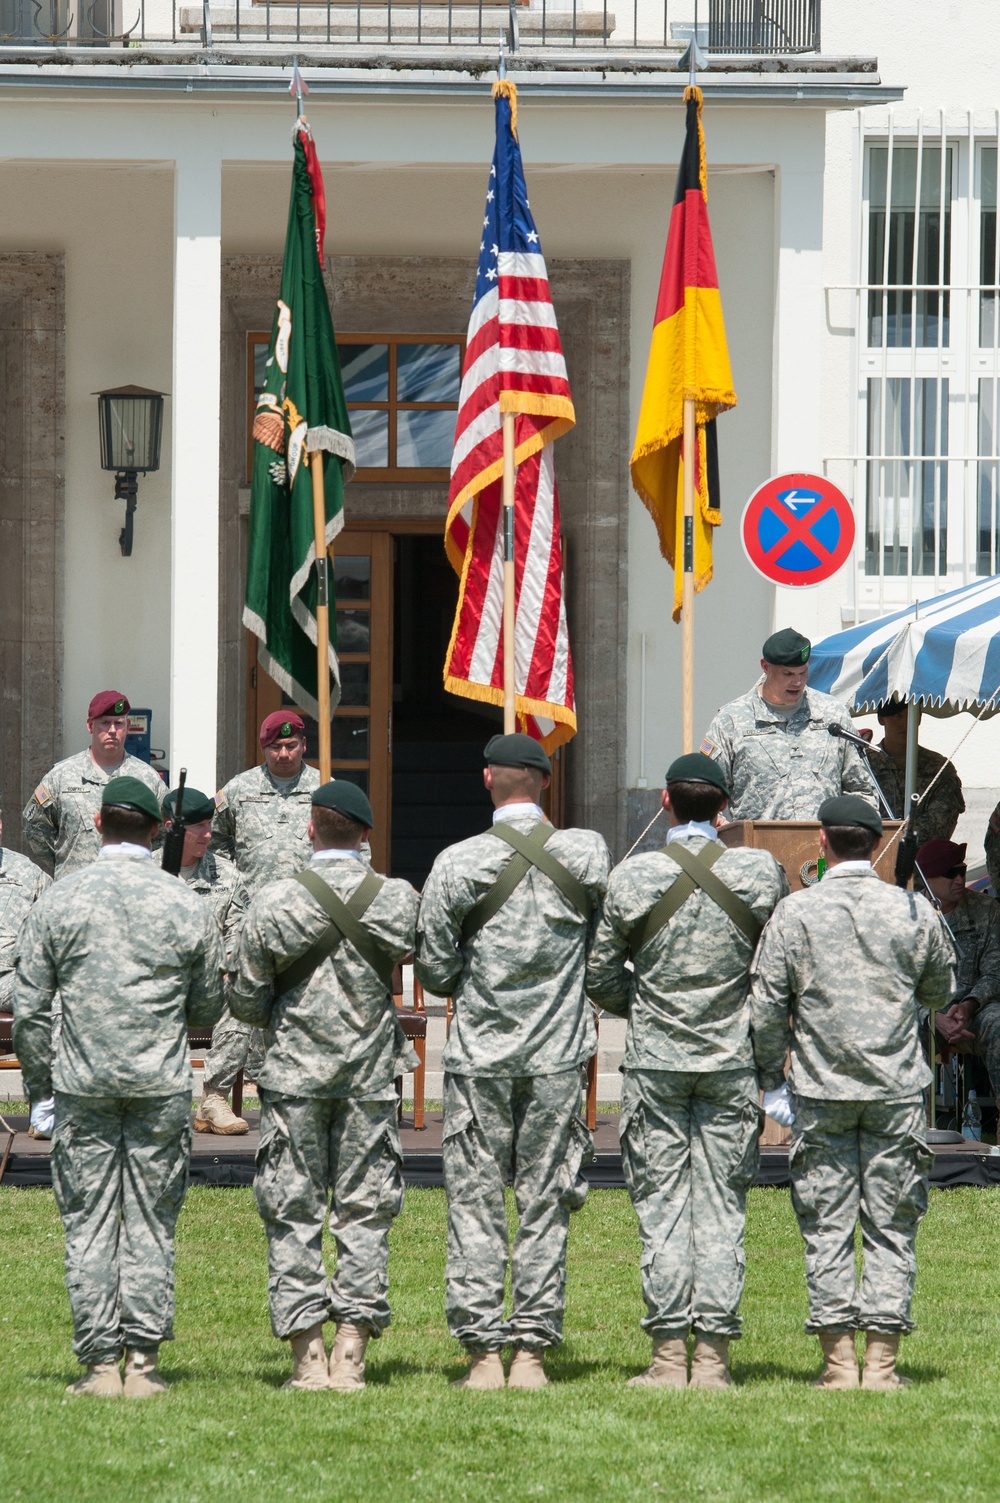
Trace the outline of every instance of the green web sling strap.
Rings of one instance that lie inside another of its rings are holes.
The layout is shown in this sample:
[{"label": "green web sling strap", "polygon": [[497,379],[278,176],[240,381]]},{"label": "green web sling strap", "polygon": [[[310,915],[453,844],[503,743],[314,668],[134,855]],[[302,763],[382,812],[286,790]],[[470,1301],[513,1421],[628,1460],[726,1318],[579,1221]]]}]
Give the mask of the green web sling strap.
[{"label": "green web sling strap", "polygon": [[394,967],[385,955],[380,952],[371,934],[365,929],[360,920],[383,886],[383,880],[370,871],[345,903],[315,871],[306,870],[295,875],[294,879],[302,884],[323,908],[330,921],[329,925],[305,952],[277,975],[274,985],[274,995],[279,997],[308,978],[346,937],[390,991]]},{"label": "green web sling strap", "polygon": [[726,849],[716,840],[698,854],[687,849],[679,841],[661,851],[681,867],[683,872],[632,931],[629,942],[632,958],[666,925],[687,899],[699,887],[720,907],[755,948],[763,927],[752,911],[711,869]]},{"label": "green web sling strap", "polygon": [[466,943],[498,913],[533,865],[551,880],[585,920],[589,921],[594,906],[585,887],[553,854],[545,850],[546,843],[556,832],[553,826],[540,823],[526,836],[506,823],[493,826],[490,833],[512,846],[515,852],[492,885],[466,915],[462,928],[462,943]]}]

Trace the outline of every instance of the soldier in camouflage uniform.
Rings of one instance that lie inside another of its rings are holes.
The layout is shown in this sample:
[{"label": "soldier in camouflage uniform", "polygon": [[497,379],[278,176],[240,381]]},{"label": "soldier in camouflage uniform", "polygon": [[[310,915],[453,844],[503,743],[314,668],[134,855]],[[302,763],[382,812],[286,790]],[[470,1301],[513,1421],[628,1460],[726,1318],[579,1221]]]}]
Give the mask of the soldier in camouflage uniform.
[{"label": "soldier in camouflage uniform", "polygon": [[[291,1343],[296,1365],[288,1388],[362,1389],[366,1345],[388,1325],[388,1232],[403,1202],[402,1159],[397,1130],[394,1079],[398,1057],[406,1048],[390,992],[391,971],[414,944],[417,895],[406,881],[379,879],[369,869],[360,852],[373,820],[365,793],[347,781],[331,781],[314,791],[309,829],[314,855],[305,878],[271,884],[251,901],[242,929],[227,995],[233,1015],[267,1030],[268,1050],[258,1079],[262,1108],[254,1194],[268,1237],[270,1315],[274,1336]],[[337,1271],[326,1281],[321,1235],[328,1210],[337,1249]],[[352,916],[332,952],[320,944],[340,902]],[[328,1318],[337,1321],[336,1337],[327,1367],[322,1328]],[[329,888],[330,915],[307,883]]]},{"label": "soldier in camouflage uniform", "polygon": [[124,752],[130,706],[127,697],[112,689],[98,693],[89,704],[87,725],[92,740],[89,748],[56,764],[43,778],[23,811],[25,839],[36,857],[60,879],[89,865],[97,856],[101,842],[94,826],[94,817],[100,809],[103,791],[109,779],[124,776],[136,778],[153,791],[160,805],[167,789],[159,775],[146,763]]},{"label": "soldier in camouflage uniform", "polygon": [[[186,786],[182,810],[184,838],[180,876],[192,890],[208,902],[221,930],[227,957],[233,953],[249,898],[232,861],[210,849],[215,802],[193,787]],[[213,1031],[211,1047],[204,1060],[202,1099],[194,1121],[194,1131],[224,1135],[244,1135],[250,1130],[246,1121],[231,1111],[227,1097],[241,1068],[255,1081],[263,1060],[264,1043],[261,1031],[231,1017],[227,1008]],[[166,828],[170,828],[176,813],[177,790],[167,793],[163,806]]]},{"label": "soldier in camouflage uniform", "polygon": [[[746,1009],[750,967],[759,931],[789,887],[781,868],[768,851],[721,847],[714,827],[729,797],[719,764],[699,752],[672,762],[663,801],[670,823],[666,849],[628,858],[611,873],[604,909],[587,965],[587,993],[595,1003],[628,1019],[620,1126],[624,1175],[639,1219],[643,1292],[648,1312],[642,1323],[653,1339],[653,1364],[631,1384],[679,1388],[688,1385],[687,1337],[695,1334],[690,1386],[717,1389],[729,1386],[728,1343],[742,1332],[738,1311],[743,1286],[746,1191],[757,1168],[758,1094]],[[741,903],[744,928],[684,872],[671,853],[715,857],[710,870]],[[670,916],[656,906],[679,882],[687,893]]]},{"label": "soldier in camouflage uniform", "polygon": [[292,876],[309,862],[312,848],[306,831],[310,820],[311,795],[321,785],[318,771],[304,762],[306,748],[304,721],[292,712],[278,711],[265,718],[259,731],[264,764],[235,776],[217,795],[211,848],[234,862],[240,877],[252,898],[265,883]]},{"label": "soldier in camouflage uniform", "polygon": [[[847,796],[826,801],[820,808],[820,844],[829,865],[823,880],[781,902],[766,928],[752,969],[751,1018],[755,1054],[764,1091],[782,1086],[786,1051],[792,1050],[788,1082],[795,1117],[789,1163],[793,1204],[805,1242],[809,1313],[806,1331],[818,1334],[825,1361],[819,1388],[858,1388],[859,1378],[854,1332],[868,1332],[861,1387],[891,1390],[904,1382],[894,1370],[900,1336],[912,1330],[911,1307],[916,1268],[915,1238],[927,1204],[929,1156],[926,1144],[923,1093],[931,1078],[917,1034],[919,1009],[944,1007],[954,990],[955,947],[942,920],[919,895],[882,883],[869,861],[881,832],[881,817],[862,800]],[[858,1287],[855,1265],[855,1226],[860,1219],[864,1270]]]},{"label": "soldier in camouflage uniform", "polygon": [[920,847],[917,857],[918,866],[954,938],[958,956],[956,986],[946,1008],[934,1014],[934,1026],[943,1049],[971,1050],[987,1064],[994,1097],[1000,1102],[1000,904],[987,894],[966,890],[966,844],[936,839]]},{"label": "soldier in camouflage uniform", "polygon": [[[156,1372],[158,1346],[172,1337],[174,1230],[187,1185],[192,1077],[187,1042],[187,1025],[211,1026],[221,1013],[223,953],[217,926],[205,905],[151,860],[150,843],[159,823],[159,804],[151,788],[127,776],[106,783],[99,816],[102,850],[90,867],[57,884],[31,911],[22,936],[14,993],[14,1044],[32,1098],[56,1091],[56,1119],[52,1158],[54,1191],[66,1234],[66,1277],[74,1325],[74,1352],[88,1371],[68,1392],[113,1397],[124,1392],[118,1364],[125,1350],[125,1397],[153,1396],[168,1386]],[[52,1003],[57,987],[61,996],[62,1028],[53,1039]]]},{"label": "soldier in camouflage uniform", "polygon": [[[948,840],[953,834],[959,817],[966,809],[961,782],[953,765],[940,754],[918,745],[916,791],[921,795],[934,783],[926,799],[918,808],[916,824],[918,838],[921,843],[939,839]],[[907,819],[909,810],[904,808],[907,740],[907,703],[893,700],[880,707],[877,718],[885,734],[880,746],[872,748],[868,758],[871,771],[895,819]]]},{"label": "soldier in camouflage uniform", "polygon": [[831,723],[851,731],[850,715],[838,700],[806,687],[811,643],[798,633],[788,629],[770,636],[762,648],[763,682],[718,711],[700,748],[719,762],[731,792],[729,820],[812,820],[824,798],[842,793],[856,793],[875,803],[875,795],[869,774],[855,745],[828,734]]},{"label": "soldier in camouflage uniform", "polygon": [[[2,800],[0,800],[0,1012],[11,1011],[18,936],[33,905],[51,885],[51,878],[28,858],[2,845]],[[31,1103],[28,1133],[30,1137],[50,1138],[55,1101],[50,1095],[47,1099]]]},{"label": "soldier in camouflage uniform", "polygon": [[995,899],[1000,899],[1000,803],[998,803],[990,817],[985,835],[984,844],[987,869],[992,890]]},{"label": "soldier in camouflage uniform", "polygon": [[[495,805],[494,831],[458,843],[438,855],[422,894],[414,972],[429,991],[454,997],[454,1015],[444,1054],[444,1120],[442,1153],[448,1209],[446,1312],[450,1330],[473,1357],[463,1388],[503,1387],[502,1347],[514,1343],[509,1386],[534,1389],[547,1383],[541,1353],[561,1341],[569,1215],[583,1204],[587,1188],[580,1166],[593,1154],[590,1134],[580,1116],[581,1068],[596,1052],[596,1030],[583,987],[586,956],[606,886],[611,861],[604,839],[588,830],[552,831],[537,803],[549,779],[549,760],[538,743],[525,735],[495,736],[487,746],[484,779]],[[504,1292],[509,1250],[504,1185],[513,1184],[520,1223],[510,1259],[513,1302],[511,1318],[504,1320]],[[478,905],[513,861],[525,874],[493,914]],[[531,850],[547,831],[540,867],[509,848],[527,840]]]}]

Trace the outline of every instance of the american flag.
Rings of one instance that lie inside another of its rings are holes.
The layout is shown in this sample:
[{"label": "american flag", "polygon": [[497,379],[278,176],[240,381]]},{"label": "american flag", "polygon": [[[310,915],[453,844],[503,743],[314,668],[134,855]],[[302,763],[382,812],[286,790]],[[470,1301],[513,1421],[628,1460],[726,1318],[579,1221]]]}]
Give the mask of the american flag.
[{"label": "american flag", "polygon": [[517,103],[515,86],[504,79],[495,85],[496,145],[489,179],[476,283],[457,418],[445,539],[449,558],[460,578],[459,600],[445,667],[445,688],[454,693],[495,704],[503,704],[502,600],[503,596],[502,412],[516,412],[515,579],[516,608],[515,682],[518,723],[550,750],[569,739],[576,731],[572,665],[565,609],[559,506],[551,443],[576,422],[540,241],[529,207],[516,129]]}]

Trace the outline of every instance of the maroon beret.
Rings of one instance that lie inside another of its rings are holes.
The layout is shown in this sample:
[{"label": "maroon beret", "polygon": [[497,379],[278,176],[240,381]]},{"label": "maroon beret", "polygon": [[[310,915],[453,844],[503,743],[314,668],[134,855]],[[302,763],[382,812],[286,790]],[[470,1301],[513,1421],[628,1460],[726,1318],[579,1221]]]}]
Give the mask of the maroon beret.
[{"label": "maroon beret", "polygon": [[291,711],[281,710],[268,715],[261,724],[259,740],[262,749],[266,749],[280,739],[293,736],[303,735],[305,731],[305,724],[299,716]]},{"label": "maroon beret", "polygon": [[967,847],[967,843],[959,844],[943,838],[939,838],[927,842],[918,849],[917,856],[917,864],[924,876],[928,878],[940,877],[952,868],[965,862]]},{"label": "maroon beret", "polygon": [[87,718],[91,720],[112,715],[117,716],[129,713],[131,707],[128,698],[116,690],[104,690],[94,696],[90,703]]}]

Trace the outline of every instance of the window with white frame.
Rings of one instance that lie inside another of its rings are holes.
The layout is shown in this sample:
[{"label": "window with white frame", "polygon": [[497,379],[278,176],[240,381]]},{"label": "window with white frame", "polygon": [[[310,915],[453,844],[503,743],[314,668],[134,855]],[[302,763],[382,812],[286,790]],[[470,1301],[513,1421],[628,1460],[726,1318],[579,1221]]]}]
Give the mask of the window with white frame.
[{"label": "window with white frame", "polygon": [[917,598],[932,579],[945,588],[1000,570],[1000,480],[997,439],[1000,428],[1000,391],[997,206],[997,125],[978,134],[971,119],[964,130],[949,131],[938,118],[904,136],[891,126],[865,142],[857,330],[860,451],[853,456],[856,504],[864,519],[862,576],[894,596]]}]

